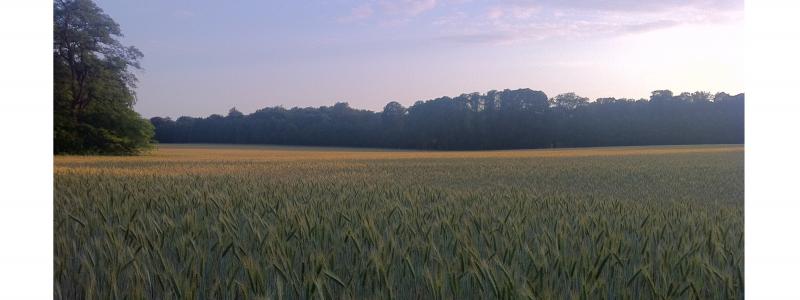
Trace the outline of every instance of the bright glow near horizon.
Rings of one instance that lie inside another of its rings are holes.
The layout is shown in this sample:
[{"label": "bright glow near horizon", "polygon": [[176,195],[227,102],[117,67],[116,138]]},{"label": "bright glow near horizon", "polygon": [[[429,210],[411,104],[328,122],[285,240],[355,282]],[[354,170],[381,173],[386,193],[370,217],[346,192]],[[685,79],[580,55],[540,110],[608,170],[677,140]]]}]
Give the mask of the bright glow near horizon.
[{"label": "bright glow near horizon", "polygon": [[273,3],[258,1],[221,2],[217,1],[123,1],[97,0],[99,6],[122,26],[125,43],[138,47],[145,55],[139,79],[137,111],[144,116],[206,116],[214,113],[223,114],[232,106],[247,114],[263,107],[281,105],[285,107],[331,105],[337,101],[348,101],[352,107],[379,110],[392,99],[407,106],[418,100],[498,89],[532,88],[553,95],[571,91],[590,98],[607,97],[647,98],[651,90],[743,92],[743,1],[629,0],[594,1],[582,0],[503,1],[454,0],[354,1],[292,1]]}]

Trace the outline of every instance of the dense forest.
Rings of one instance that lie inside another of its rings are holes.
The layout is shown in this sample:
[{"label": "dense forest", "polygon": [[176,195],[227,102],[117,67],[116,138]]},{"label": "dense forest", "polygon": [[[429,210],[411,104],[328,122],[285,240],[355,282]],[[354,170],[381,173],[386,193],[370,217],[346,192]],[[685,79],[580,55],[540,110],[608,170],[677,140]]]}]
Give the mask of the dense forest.
[{"label": "dense forest", "polygon": [[353,109],[346,102],[315,108],[299,108],[267,107],[246,116],[234,108],[225,116],[215,114],[205,118],[181,117],[176,120],[158,117],[152,118],[151,122],[155,127],[155,139],[162,143],[224,143],[409,148],[424,149],[459,150],[570,147],[640,145],[700,144],[736,144],[744,142],[744,94],[735,95],[701,92],[674,94],[668,90],[653,91],[649,99],[626,99],[602,98],[590,101],[573,93],[561,94],[549,99],[544,92],[527,89],[519,89],[466,94],[454,98],[444,97],[426,101],[419,101],[407,108],[397,102],[389,102],[381,112]]}]

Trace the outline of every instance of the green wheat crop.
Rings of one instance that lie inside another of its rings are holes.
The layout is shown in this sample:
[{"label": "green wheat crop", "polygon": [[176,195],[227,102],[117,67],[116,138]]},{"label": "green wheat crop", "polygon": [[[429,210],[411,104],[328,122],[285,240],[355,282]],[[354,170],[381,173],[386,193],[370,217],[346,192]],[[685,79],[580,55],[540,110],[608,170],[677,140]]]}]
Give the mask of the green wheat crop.
[{"label": "green wheat crop", "polygon": [[552,150],[466,152],[431,152],[265,147],[160,146],[153,154],[137,157],[55,157],[54,281],[55,298],[80,299],[152,298],[163,299],[294,299],[317,298],[352,299],[455,299],[478,298],[513,299],[649,299],[656,298],[743,299],[744,246],[743,233],[743,146],[641,147]]}]

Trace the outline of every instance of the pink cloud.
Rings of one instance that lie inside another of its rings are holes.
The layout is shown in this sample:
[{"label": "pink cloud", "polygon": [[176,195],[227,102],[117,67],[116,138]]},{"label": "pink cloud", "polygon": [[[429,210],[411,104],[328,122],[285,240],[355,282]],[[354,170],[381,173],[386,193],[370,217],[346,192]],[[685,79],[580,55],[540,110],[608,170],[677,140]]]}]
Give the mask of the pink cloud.
[{"label": "pink cloud", "polygon": [[338,18],[338,21],[345,23],[368,19],[377,15],[381,18],[375,17],[375,19],[380,19],[380,24],[403,24],[411,18],[431,10],[437,6],[437,0],[377,0],[373,1],[368,1],[352,8],[349,14]]},{"label": "pink cloud", "polygon": [[432,9],[436,6],[437,0],[407,0],[408,6],[408,12],[415,15]]},{"label": "pink cloud", "polygon": [[338,20],[341,22],[351,22],[361,20],[368,18],[373,15],[374,11],[369,3],[365,3],[351,9],[350,14],[346,16],[340,17]]},{"label": "pink cloud", "polygon": [[[738,22],[743,19],[743,11],[732,1],[688,1],[682,0],[650,1],[638,1],[627,0],[607,1],[609,5],[600,7],[593,1],[552,1],[544,0],[533,3],[517,2],[513,4],[501,4],[484,8],[483,13],[473,17],[461,18],[467,21],[456,24],[450,24],[442,30],[441,39],[461,43],[476,43],[503,44],[545,39],[598,37],[640,33],[684,25],[705,25]],[[625,3],[632,5],[628,11],[622,8]]]},{"label": "pink cloud", "polygon": [[392,14],[404,15],[409,16],[415,16],[430,10],[436,6],[437,2],[436,0],[389,0],[385,1],[381,1],[381,5],[386,12]]}]

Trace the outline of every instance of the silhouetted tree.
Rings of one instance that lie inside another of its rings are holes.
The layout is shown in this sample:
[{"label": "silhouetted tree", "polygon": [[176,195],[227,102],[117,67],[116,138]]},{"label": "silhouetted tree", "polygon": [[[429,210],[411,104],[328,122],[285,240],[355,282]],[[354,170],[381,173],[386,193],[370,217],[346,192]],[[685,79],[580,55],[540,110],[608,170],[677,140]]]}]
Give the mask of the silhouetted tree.
[{"label": "silhouetted tree", "polygon": [[669,90],[656,90],[651,93],[650,100],[653,103],[662,103],[669,102],[673,100],[673,93]]},{"label": "silhouetted tree", "polygon": [[239,118],[244,116],[244,114],[239,111],[234,107],[230,109],[227,116],[229,118]]},{"label": "silhouetted tree", "polygon": [[550,100],[553,107],[569,110],[573,110],[579,107],[584,106],[588,104],[589,100],[588,98],[578,96],[574,93],[571,92],[569,93],[560,94]]}]

